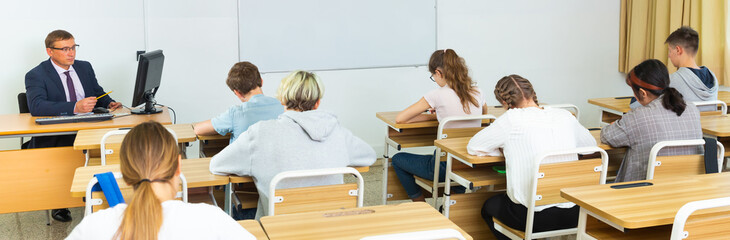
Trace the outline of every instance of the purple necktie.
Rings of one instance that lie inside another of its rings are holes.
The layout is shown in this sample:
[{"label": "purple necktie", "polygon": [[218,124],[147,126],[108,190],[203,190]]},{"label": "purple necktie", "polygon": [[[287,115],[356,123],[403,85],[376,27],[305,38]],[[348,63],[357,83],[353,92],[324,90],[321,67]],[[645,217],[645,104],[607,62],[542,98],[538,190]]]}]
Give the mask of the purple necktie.
[{"label": "purple necktie", "polygon": [[65,71],[64,73],[66,76],[66,81],[70,102],[74,102],[74,104],[77,100],[76,97],[75,88],[73,82],[69,73],[69,71]]}]

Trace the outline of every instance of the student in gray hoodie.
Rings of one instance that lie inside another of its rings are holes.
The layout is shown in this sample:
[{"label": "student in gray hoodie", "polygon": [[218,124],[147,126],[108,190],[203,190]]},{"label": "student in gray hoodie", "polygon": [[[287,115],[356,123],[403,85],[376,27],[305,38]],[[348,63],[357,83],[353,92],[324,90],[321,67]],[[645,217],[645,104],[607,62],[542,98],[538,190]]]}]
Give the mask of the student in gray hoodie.
[{"label": "student in gray hoodie", "polygon": [[[699,45],[699,37],[697,32],[689,26],[683,26],[670,34],[665,42],[668,48],[668,56],[673,66],[678,67],[677,71],[670,75],[670,87],[677,89],[682,95],[684,100],[689,104],[698,101],[704,101],[717,100],[718,92],[718,80],[712,71],[708,68],[704,66],[698,66],[695,59]],[[710,106],[703,106],[698,108],[701,111],[712,111],[717,109]],[[635,102],[630,105],[632,109],[641,105]]]},{"label": "student in gray hoodie", "polygon": [[[356,166],[371,166],[376,159],[375,150],[362,140],[340,125],[335,115],[317,109],[324,92],[324,86],[314,73],[302,71],[295,71],[283,79],[277,94],[279,99],[287,110],[275,120],[261,121],[253,125],[230,145],[211,159],[210,171],[215,174],[227,175],[252,176],[259,193],[259,199],[256,219],[266,215],[270,180],[277,174],[286,171]],[[282,181],[277,185],[277,189],[337,184],[344,182],[341,176],[301,178]]]}]

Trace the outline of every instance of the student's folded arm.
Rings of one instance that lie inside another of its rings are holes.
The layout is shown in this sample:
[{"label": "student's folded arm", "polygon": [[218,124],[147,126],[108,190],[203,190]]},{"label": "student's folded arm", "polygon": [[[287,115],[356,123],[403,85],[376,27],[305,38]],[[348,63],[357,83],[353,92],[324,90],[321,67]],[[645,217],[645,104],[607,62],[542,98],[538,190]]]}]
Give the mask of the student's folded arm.
[{"label": "student's folded arm", "polygon": [[212,118],[209,122],[210,123],[210,127],[212,131],[209,135],[218,134],[222,136],[233,132],[233,122],[235,121],[234,116],[234,112],[231,107],[229,109],[222,113],[216,117]]},{"label": "student's folded arm", "polygon": [[254,136],[257,131],[256,125],[252,125],[247,131],[243,133],[232,143],[225,148],[211,159],[210,167],[210,171],[215,174],[222,175],[226,175],[251,176],[252,161],[250,147],[253,143]]},{"label": "student's folded arm", "polygon": [[194,124],[194,131],[196,135],[201,136],[217,135],[219,133],[215,131],[210,119],[205,121]]},{"label": "student's folded arm", "polygon": [[625,121],[627,121],[626,116],[629,116],[624,114],[624,118],[618,120],[607,126],[602,128],[600,137],[602,142],[608,144],[613,147],[626,147],[630,145],[630,138],[628,133],[628,129],[625,125]]},{"label": "student's folded arm", "polygon": [[467,146],[467,151],[470,155],[485,156],[501,156],[502,154],[499,148],[503,148],[508,134],[508,119],[498,118],[489,126],[478,132],[469,142]]},{"label": "student's folded arm", "polygon": [[346,140],[347,146],[347,151],[350,159],[349,166],[371,166],[375,162],[376,158],[376,154],[373,148],[368,144],[361,139],[355,136],[348,130],[343,128]]},{"label": "student's folded arm", "polygon": [[406,123],[422,121],[426,121],[435,119],[435,114],[421,114],[427,110],[431,107],[426,100],[422,97],[419,101],[415,103],[399,113],[396,117],[396,123]]}]

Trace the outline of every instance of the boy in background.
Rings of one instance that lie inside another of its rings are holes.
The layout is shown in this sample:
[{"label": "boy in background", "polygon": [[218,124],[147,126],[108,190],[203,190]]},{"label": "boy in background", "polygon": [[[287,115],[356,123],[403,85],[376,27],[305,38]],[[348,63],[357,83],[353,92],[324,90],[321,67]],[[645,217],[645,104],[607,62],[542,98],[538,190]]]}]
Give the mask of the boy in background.
[{"label": "boy in background", "polygon": [[[719,89],[717,79],[710,69],[704,66],[698,66],[695,59],[699,45],[699,37],[697,32],[689,26],[683,26],[671,33],[668,37],[665,42],[668,48],[668,56],[673,66],[679,69],[670,75],[670,86],[678,90],[683,96],[684,100],[688,103],[699,101],[704,101],[717,100],[718,90]],[[712,111],[716,109],[711,106],[698,107],[700,111]],[[632,109],[639,106],[638,102],[634,102],[630,105]]]},{"label": "boy in background", "polygon": [[275,119],[285,110],[280,101],[272,97],[264,96],[261,88],[262,84],[262,79],[257,67],[253,64],[249,62],[238,62],[230,69],[226,83],[236,96],[241,100],[242,104],[233,106],[215,118],[195,124],[194,129],[196,135],[212,135],[217,134],[224,135],[231,133],[230,143],[234,142],[240,134],[246,131],[248,127],[259,121],[264,120]]}]

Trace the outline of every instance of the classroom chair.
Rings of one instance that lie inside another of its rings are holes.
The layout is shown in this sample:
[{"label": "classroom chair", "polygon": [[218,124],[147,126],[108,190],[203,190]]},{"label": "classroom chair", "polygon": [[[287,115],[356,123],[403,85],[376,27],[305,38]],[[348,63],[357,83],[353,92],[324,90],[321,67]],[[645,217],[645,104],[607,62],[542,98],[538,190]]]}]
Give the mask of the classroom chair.
[{"label": "classroom chair", "polygon": [[[449,123],[461,121],[491,119],[492,121],[496,119],[495,115],[488,114],[486,115],[454,116],[446,118],[440,121],[437,130],[437,140],[449,138],[467,137],[471,137],[483,129],[483,127],[461,128],[444,128]],[[434,208],[438,206],[438,188],[442,188],[446,185],[437,181],[428,180],[415,176],[416,182],[417,184],[427,191],[431,193],[434,199],[433,204]],[[439,179],[440,162],[444,154],[442,153],[440,148],[436,148],[434,157],[439,160],[434,162],[434,172],[433,179]]]},{"label": "classroom chair", "polygon": [[[702,139],[697,139],[695,140],[684,140],[662,141],[655,144],[651,149],[647,169],[646,179],[650,180],[656,177],[672,177],[690,175],[705,174],[705,162],[703,154],[690,155],[658,156],[659,151],[667,147],[690,146],[704,146],[706,142]],[[725,150],[723,145],[718,140],[717,145],[717,167],[718,171],[722,171],[723,158]]]},{"label": "classroom chair", "polygon": [[547,104],[545,105],[540,105],[543,107],[557,108],[564,109],[570,112],[575,116],[578,121],[580,120],[580,113],[579,109],[576,105],[570,104]]},{"label": "classroom chair", "polygon": [[[30,113],[30,112],[27,100],[27,96],[25,92],[22,92],[17,95],[18,106],[19,108],[19,113]],[[24,138],[22,136],[20,139],[21,149],[25,149],[28,147],[28,143],[24,142]]]},{"label": "classroom chair", "polygon": [[730,234],[730,228],[726,228],[730,222],[730,212],[726,211],[709,217],[693,218],[689,219],[693,213],[699,210],[714,208],[726,207],[730,206],[730,196],[723,198],[719,198],[690,202],[681,207],[675,217],[671,233],[670,240],[693,239],[726,239]]},{"label": "classroom chair", "polygon": [[[98,184],[98,179],[95,177],[93,177],[87,186],[85,200],[85,207],[84,216],[87,216],[95,212],[109,207],[105,200],[103,192],[99,191],[92,191],[93,187]],[[181,198],[183,202],[188,202],[187,180],[182,172],[179,176],[181,181],[181,191],[177,193],[176,198]],[[122,195],[126,201],[129,201],[133,195],[133,190],[130,185],[129,187],[124,187],[120,189]],[[114,172],[114,177],[118,179],[122,178],[122,174],[119,172]],[[99,206],[98,208],[94,208],[94,206]]]},{"label": "classroom chair", "polygon": [[[597,147],[584,147],[570,150],[552,152],[539,155],[536,159],[538,166],[534,168],[533,180],[531,194],[527,203],[527,209],[526,228],[523,230],[519,230],[508,227],[495,218],[493,219],[495,229],[512,239],[532,239],[559,236],[573,234],[577,234],[577,228],[565,229],[533,233],[534,209],[537,206],[568,202],[560,196],[560,189],[564,188],[586,186],[598,184],[605,184],[606,180],[608,161],[608,154],[603,150]],[[593,152],[600,152],[601,158],[565,162],[553,163],[539,164],[548,157],[584,153],[590,153]]]},{"label": "classroom chair", "polygon": [[717,105],[720,105],[720,110],[719,114],[718,114],[717,110],[713,111],[703,111],[702,110],[701,115],[706,116],[704,115],[726,115],[727,113],[727,105],[724,101],[716,100],[712,100],[708,101],[696,101],[691,103],[695,104],[697,107],[708,106],[713,106],[717,107]]},{"label": "classroom chair", "polygon": [[433,240],[450,239],[467,240],[458,230],[447,228],[449,229],[442,229],[421,231],[413,232],[372,236],[361,238],[361,240]]},{"label": "classroom chair", "polygon": [[687,203],[678,210],[672,225],[668,225],[646,228],[634,229],[624,232],[618,230],[594,218],[589,217],[589,221],[591,228],[585,230],[593,239],[622,240],[663,240],[668,239],[672,240],[693,239],[726,239],[730,234],[730,228],[725,227],[730,223],[730,212],[726,211],[722,211],[715,213],[710,213],[703,216],[692,215],[697,211],[705,209],[727,207],[730,206],[730,197],[720,198],[696,201]]},{"label": "classroom chair", "polygon": [[[110,131],[106,133],[102,136],[100,144],[101,154],[101,164],[102,166],[106,165],[107,160],[110,156],[114,164],[119,164],[119,147],[121,144],[118,145],[113,148],[109,148],[106,143],[109,138],[116,135],[126,135],[131,129],[125,129],[123,130],[116,130]],[[175,132],[171,128],[166,128],[172,135],[175,140],[177,146],[177,136]],[[88,164],[88,158],[85,165],[86,167]]]},{"label": "classroom chair", "polygon": [[[278,174],[271,180],[269,188],[268,211],[268,216],[274,216],[275,213],[282,214],[328,210],[344,208],[363,207],[364,181],[361,175],[356,169],[349,167],[343,168],[314,169],[310,170],[287,171]],[[357,184],[349,183],[330,185],[308,187],[281,189],[276,189],[276,185],[283,180],[290,178],[310,177],[334,175],[341,175],[344,174],[353,174],[358,180]],[[357,198],[353,202],[353,197]]]}]

